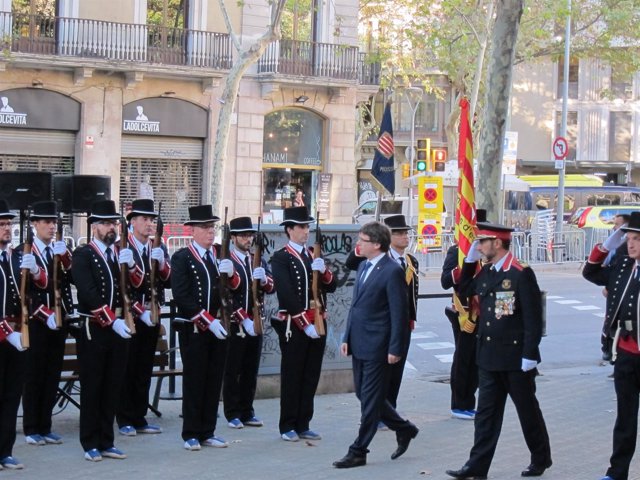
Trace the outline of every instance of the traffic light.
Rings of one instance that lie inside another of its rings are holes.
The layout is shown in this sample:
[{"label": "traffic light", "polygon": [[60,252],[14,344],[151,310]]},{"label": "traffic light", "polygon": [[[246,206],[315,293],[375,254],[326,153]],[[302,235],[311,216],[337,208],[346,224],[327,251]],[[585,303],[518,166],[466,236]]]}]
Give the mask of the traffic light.
[{"label": "traffic light", "polygon": [[441,148],[437,148],[432,151],[432,163],[434,167],[434,171],[441,172],[445,171],[445,164],[447,160],[447,151]]},{"label": "traffic light", "polygon": [[404,163],[402,166],[402,174],[403,178],[408,178],[411,176],[410,167],[409,163]]},{"label": "traffic light", "polygon": [[430,142],[431,142],[430,138],[426,138],[417,140],[416,151],[417,149],[416,170],[418,172],[424,172],[428,170],[428,163],[430,156]]}]

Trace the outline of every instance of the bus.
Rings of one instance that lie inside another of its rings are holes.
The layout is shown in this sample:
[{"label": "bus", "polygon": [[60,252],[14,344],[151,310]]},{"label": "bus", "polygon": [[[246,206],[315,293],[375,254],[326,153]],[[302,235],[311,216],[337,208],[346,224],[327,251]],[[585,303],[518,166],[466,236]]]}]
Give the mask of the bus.
[{"label": "bus", "polygon": [[[567,223],[579,208],[591,206],[607,206],[640,204],[640,188],[627,186],[604,184],[601,178],[594,175],[569,174],[565,176],[564,207],[564,219]],[[518,177],[529,185],[529,192],[506,190],[504,207],[505,211],[505,223],[519,229],[525,230],[530,228],[531,222],[537,211],[550,209],[555,210],[557,206],[558,194],[558,175],[532,175]]]}]

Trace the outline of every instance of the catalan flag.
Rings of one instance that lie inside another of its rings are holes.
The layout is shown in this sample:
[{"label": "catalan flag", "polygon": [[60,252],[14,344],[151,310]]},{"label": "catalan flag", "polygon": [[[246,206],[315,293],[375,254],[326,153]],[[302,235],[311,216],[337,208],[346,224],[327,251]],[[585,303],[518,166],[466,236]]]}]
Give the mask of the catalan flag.
[{"label": "catalan flag", "polygon": [[[460,267],[468,254],[475,235],[476,217],[474,191],[472,134],[469,119],[469,101],[463,97],[460,102],[461,111],[460,120],[458,157],[459,174],[458,187],[458,202],[455,215],[455,230],[454,235],[459,248],[458,263]],[[454,303],[458,311],[461,328],[470,333],[475,329],[475,323],[466,321],[470,318],[467,299],[460,299],[454,294]]]},{"label": "catalan flag", "polygon": [[392,195],[395,193],[395,175],[394,152],[394,146],[392,122],[391,111],[391,105],[389,101],[385,108],[380,128],[380,132],[372,166],[372,175],[379,189],[381,187],[385,189]]}]

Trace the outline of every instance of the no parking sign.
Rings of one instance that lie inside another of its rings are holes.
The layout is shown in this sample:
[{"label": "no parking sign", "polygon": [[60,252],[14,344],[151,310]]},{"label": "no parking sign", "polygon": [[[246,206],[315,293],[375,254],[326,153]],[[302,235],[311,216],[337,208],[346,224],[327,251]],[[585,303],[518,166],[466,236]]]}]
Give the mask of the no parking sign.
[{"label": "no parking sign", "polygon": [[432,247],[441,247],[443,199],[443,193],[442,178],[438,176],[425,176],[419,178],[418,189],[418,234],[420,235],[419,246],[422,250],[427,250]]}]

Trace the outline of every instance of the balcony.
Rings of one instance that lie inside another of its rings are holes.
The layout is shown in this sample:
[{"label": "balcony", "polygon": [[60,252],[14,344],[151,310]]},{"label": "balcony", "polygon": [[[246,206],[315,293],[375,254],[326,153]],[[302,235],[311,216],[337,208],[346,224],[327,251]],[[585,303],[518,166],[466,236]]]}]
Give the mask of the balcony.
[{"label": "balcony", "polygon": [[3,47],[8,49],[13,53],[93,59],[160,65],[185,66],[221,70],[230,69],[232,62],[231,42],[228,34],[158,26],[154,25],[128,24],[75,18],[55,17],[47,17],[39,15],[16,15],[6,12],[0,12],[0,32],[3,38]]},{"label": "balcony", "polygon": [[366,54],[360,53],[358,47],[324,43],[290,40],[284,39],[271,43],[263,55],[258,61],[258,74],[277,74],[287,76],[299,76],[320,78],[339,81],[356,82],[365,85],[377,85],[379,81],[379,64],[371,63],[366,63]]}]

